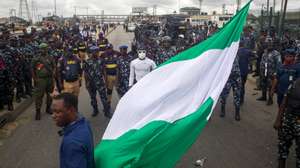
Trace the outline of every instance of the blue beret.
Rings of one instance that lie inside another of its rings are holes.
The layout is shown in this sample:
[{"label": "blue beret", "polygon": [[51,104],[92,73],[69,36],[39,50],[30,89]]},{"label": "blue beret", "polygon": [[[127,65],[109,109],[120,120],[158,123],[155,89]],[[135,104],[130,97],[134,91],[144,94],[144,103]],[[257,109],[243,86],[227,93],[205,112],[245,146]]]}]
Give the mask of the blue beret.
[{"label": "blue beret", "polygon": [[121,49],[127,49],[129,47],[126,45],[122,45],[118,48]]}]

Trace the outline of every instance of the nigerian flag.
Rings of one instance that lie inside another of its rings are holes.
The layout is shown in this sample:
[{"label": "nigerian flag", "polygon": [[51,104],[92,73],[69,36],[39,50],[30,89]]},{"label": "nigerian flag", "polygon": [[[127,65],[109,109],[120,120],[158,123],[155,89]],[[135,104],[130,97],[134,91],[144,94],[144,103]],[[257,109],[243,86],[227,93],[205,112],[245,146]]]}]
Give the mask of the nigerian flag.
[{"label": "nigerian flag", "polygon": [[241,35],[251,1],[236,14],[222,29],[206,40],[199,44],[178,54],[144,77],[125,94],[118,104],[115,113],[108,126],[101,141],[95,149],[95,160],[97,168],[169,168],[174,167],[176,163],[195,141],[206,124],[229,76],[238,49],[240,36]]}]

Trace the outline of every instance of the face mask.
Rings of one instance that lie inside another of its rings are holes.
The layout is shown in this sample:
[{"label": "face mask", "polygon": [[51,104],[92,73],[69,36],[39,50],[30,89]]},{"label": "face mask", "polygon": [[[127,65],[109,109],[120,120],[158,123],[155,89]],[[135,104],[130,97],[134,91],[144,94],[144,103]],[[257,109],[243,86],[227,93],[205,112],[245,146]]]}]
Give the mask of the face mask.
[{"label": "face mask", "polygon": [[141,60],[145,59],[146,55],[146,51],[144,50],[139,50],[138,53],[139,60],[140,58]]}]

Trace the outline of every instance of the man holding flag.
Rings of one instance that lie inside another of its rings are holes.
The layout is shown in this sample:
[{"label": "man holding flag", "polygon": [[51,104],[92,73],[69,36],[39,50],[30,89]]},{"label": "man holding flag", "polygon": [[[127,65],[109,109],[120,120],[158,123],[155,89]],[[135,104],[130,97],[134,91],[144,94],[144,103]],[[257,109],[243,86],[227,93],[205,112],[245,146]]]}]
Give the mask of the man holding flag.
[{"label": "man holding flag", "polygon": [[222,29],[206,40],[176,55],[145,76],[128,91],[121,99],[100,143],[95,149],[95,160],[97,168],[120,168],[127,167],[136,168],[140,167],[147,168],[167,168],[174,167],[176,163],[189,148],[197,138],[208,121],[229,76],[239,45],[240,35],[246,20],[251,1],[247,5],[236,14]]}]

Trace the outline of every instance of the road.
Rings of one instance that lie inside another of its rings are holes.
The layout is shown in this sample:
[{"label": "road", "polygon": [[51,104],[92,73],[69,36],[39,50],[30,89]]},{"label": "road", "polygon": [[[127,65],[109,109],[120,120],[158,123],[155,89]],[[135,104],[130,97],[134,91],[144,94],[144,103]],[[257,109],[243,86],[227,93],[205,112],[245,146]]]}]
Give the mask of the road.
[{"label": "road", "polygon": [[[177,165],[178,168],[194,168],[194,162],[199,159],[207,158],[204,167],[207,168],[272,168],[276,167],[277,147],[277,139],[276,132],[272,129],[272,125],[275,118],[276,110],[276,106],[267,106],[262,102],[257,102],[255,99],[259,96],[257,91],[253,90],[254,86],[253,82],[247,81],[246,99],[241,111],[242,120],[239,122],[234,121],[234,109],[231,96],[228,102],[226,117],[222,120],[218,115],[220,111],[220,106],[217,106],[210,121],[190,150],[184,155]],[[58,135],[59,128],[55,126],[50,115],[43,113],[41,121],[34,121],[34,105],[24,111],[12,125],[12,130],[10,136],[0,136],[0,168],[57,168],[59,163],[59,147],[61,139]],[[79,101],[79,110],[91,123],[94,135],[95,145],[99,142],[109,121],[101,112],[96,118],[91,117],[92,109],[87,91],[83,85],[80,92]],[[133,37],[133,33],[126,33],[119,27],[107,37],[111,41],[116,49],[123,44],[129,44]],[[118,101],[118,96],[114,90],[112,105],[114,109]],[[294,167],[295,160],[290,158],[288,167]],[[294,157],[294,152],[292,152],[290,157]],[[102,109],[102,105],[98,107]]]}]

